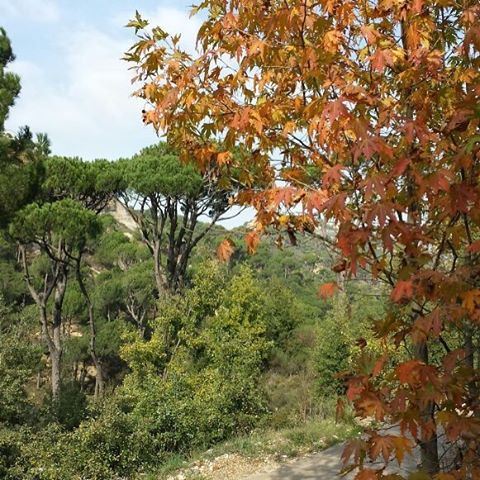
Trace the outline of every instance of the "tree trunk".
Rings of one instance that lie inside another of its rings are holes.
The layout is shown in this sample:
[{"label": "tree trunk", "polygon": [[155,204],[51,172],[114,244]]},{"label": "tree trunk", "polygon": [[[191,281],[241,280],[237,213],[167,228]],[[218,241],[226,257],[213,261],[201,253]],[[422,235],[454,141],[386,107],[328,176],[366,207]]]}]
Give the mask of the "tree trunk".
[{"label": "tree trunk", "polygon": [[80,386],[80,391],[83,392],[84,390],[85,384],[86,370],[85,366],[85,362],[82,362],[82,367],[81,367],[79,380]]},{"label": "tree trunk", "polygon": [[[418,444],[420,448],[421,460],[421,467],[427,474],[437,474],[440,470],[440,466],[438,450],[438,441],[436,429],[436,422],[434,416],[434,404],[430,401],[421,412],[420,411],[422,423],[433,423],[434,429],[430,438],[424,440],[422,439],[418,440]],[[414,347],[415,358],[428,365],[428,346],[426,342],[422,342]],[[423,435],[422,430],[419,435]]]},{"label": "tree trunk", "polygon": [[96,381],[94,395],[95,399],[102,398],[104,391],[104,385],[105,381],[100,358],[97,354],[96,343],[96,326],[93,305],[83,280],[81,269],[81,257],[78,257],[76,261],[76,274],[78,285],[87,304],[90,332],[90,345],[89,343],[90,354],[96,370],[96,374],[95,381]]},{"label": "tree trunk", "polygon": [[[95,385],[95,389],[94,394],[95,399],[98,399],[103,397],[105,389],[105,381],[103,372],[103,368],[101,362],[96,358],[95,357],[94,361],[96,369]],[[93,359],[93,354],[92,357]]]},{"label": "tree trunk", "polygon": [[62,310],[67,284],[67,273],[64,269],[56,285],[53,310],[52,341],[49,346],[51,361],[51,370],[52,377],[51,381],[52,385],[52,396],[55,401],[59,399],[61,388],[61,367],[63,354],[62,341]]},{"label": "tree trunk", "polygon": [[154,271],[155,279],[157,291],[157,298],[160,298],[163,287],[164,286],[162,277],[160,253],[160,242],[155,240],[153,249]]},{"label": "tree trunk", "polygon": [[52,397],[55,402],[59,399],[61,391],[61,352],[55,350],[50,352],[51,368],[51,383]]}]

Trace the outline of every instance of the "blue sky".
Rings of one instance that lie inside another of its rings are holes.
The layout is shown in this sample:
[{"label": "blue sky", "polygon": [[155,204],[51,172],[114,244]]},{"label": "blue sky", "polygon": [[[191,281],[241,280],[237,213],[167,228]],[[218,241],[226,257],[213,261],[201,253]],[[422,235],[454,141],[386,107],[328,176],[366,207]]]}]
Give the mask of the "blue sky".
[{"label": "blue sky", "polygon": [[22,93],[10,115],[7,128],[14,132],[19,126],[27,124],[36,132],[45,132],[51,137],[53,153],[82,157],[86,159],[101,158],[113,159],[133,154],[143,147],[157,140],[151,128],[142,126],[141,117],[142,102],[130,97],[132,90],[128,65],[120,60],[124,52],[134,41],[133,32],[123,27],[137,10],[171,33],[182,33],[186,47],[192,49],[199,19],[189,19],[189,7],[193,1],[144,0],[0,0],[0,24],[8,31],[17,59],[10,69],[20,74],[22,82]]}]

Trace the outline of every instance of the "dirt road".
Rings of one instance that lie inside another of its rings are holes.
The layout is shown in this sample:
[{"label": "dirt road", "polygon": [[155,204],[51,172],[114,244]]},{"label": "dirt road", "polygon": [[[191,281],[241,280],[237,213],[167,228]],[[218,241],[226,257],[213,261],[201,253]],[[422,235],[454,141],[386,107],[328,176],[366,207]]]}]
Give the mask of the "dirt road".
[{"label": "dirt road", "polygon": [[[279,466],[272,470],[260,471],[253,475],[239,477],[243,480],[331,480],[336,478],[341,468],[341,464],[340,460],[343,448],[343,445],[337,445],[318,453],[301,458],[293,462]],[[388,469],[389,473],[404,473],[415,469],[417,461],[414,456],[410,456],[403,461],[401,470],[395,465]],[[353,478],[353,474],[342,478],[350,479]]]}]

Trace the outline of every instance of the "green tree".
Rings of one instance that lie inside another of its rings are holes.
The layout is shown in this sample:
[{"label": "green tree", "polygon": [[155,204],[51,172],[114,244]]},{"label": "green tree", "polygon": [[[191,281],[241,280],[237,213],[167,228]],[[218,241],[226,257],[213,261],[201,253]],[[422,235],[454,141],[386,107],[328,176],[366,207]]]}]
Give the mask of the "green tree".
[{"label": "green tree", "polygon": [[[222,188],[213,171],[207,168],[202,172],[191,164],[185,164],[180,161],[178,154],[166,144],[161,143],[144,149],[130,160],[123,160],[118,163],[124,175],[124,188],[119,198],[139,227],[143,238],[151,253],[154,263],[155,278],[158,295],[166,291],[175,292],[184,286],[188,263],[194,248],[229,208],[229,191]],[[202,229],[198,228],[202,218],[208,220],[208,226]]]},{"label": "green tree", "polygon": [[[119,187],[120,178],[114,165],[104,160],[97,160],[93,162],[85,162],[78,158],[62,157],[52,157],[46,160],[46,179],[43,186],[45,195],[49,200],[60,201],[64,199],[71,199],[78,203],[86,211],[95,215],[100,213],[112,199],[114,194]],[[92,238],[88,235],[78,237],[76,248],[67,254],[67,260],[71,262],[73,271],[86,305],[89,322],[89,330],[90,342],[89,346],[90,354],[96,370],[96,379],[95,396],[103,395],[105,381],[101,359],[97,352],[96,343],[96,328],[95,309],[92,299],[92,294],[88,291],[86,278],[90,275],[91,269],[84,265],[85,255],[90,248],[88,242]]]},{"label": "green tree", "polygon": [[13,105],[20,92],[21,89],[19,76],[6,70],[7,65],[15,59],[9,38],[7,36],[6,31],[2,28],[0,28],[0,131],[4,132],[5,122],[8,116],[9,110]]},{"label": "green tree", "polygon": [[21,128],[16,136],[5,131],[5,122],[8,116],[9,112],[20,92],[20,78],[16,74],[7,71],[8,64],[15,59],[10,42],[4,29],[0,27],[0,227],[4,227],[15,211],[23,205],[34,198],[37,192],[39,177],[41,177],[41,164],[38,160],[45,152],[48,139],[45,134],[39,137],[40,141],[37,145],[28,127]]},{"label": "green tree", "polygon": [[339,295],[333,301],[333,308],[322,322],[317,331],[317,345],[315,353],[316,361],[317,385],[319,395],[324,398],[334,395],[338,395],[344,393],[344,381],[338,376],[348,368],[350,353],[348,339],[345,333],[345,327],[352,320],[349,318],[350,308],[346,295]]},{"label": "green tree", "polygon": [[161,304],[152,337],[148,342],[138,339],[122,347],[122,353],[131,370],[125,381],[123,392],[133,403],[132,415],[141,423],[149,425],[150,432],[160,443],[160,448],[170,450],[188,450],[195,446],[205,446],[239,432],[251,429],[267,411],[265,394],[261,386],[262,373],[273,344],[268,339],[265,293],[248,268],[243,269],[230,280],[216,262],[208,262],[200,268],[192,281],[194,286],[182,296]]},{"label": "green tree", "polygon": [[12,425],[29,423],[33,418],[34,408],[27,395],[26,386],[35,373],[38,365],[41,361],[42,349],[34,339],[35,327],[32,309],[23,309],[20,313],[4,304],[4,300],[0,296],[0,423]]},{"label": "green tree", "polygon": [[[83,249],[87,239],[98,235],[101,226],[96,215],[74,200],[65,199],[57,202],[40,205],[36,203],[30,204],[17,213],[10,229],[10,233],[18,242],[21,260],[29,292],[39,311],[42,336],[48,348],[51,362],[51,378],[53,399],[58,399],[61,386],[61,363],[63,350],[62,341],[62,313],[68,278],[74,256]],[[31,265],[39,264],[39,259],[43,261],[35,275]]]}]

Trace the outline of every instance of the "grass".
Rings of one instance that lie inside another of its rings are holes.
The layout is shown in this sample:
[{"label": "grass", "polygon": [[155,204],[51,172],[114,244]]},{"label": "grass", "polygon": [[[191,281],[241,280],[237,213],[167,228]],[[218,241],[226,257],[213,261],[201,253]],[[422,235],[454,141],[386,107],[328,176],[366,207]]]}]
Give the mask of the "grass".
[{"label": "grass", "polygon": [[[218,444],[206,451],[196,452],[188,458],[177,455],[173,456],[163,463],[161,467],[154,476],[141,478],[148,480],[162,480],[182,469],[188,468],[195,463],[214,459],[226,454],[237,454],[247,458],[256,458],[270,456],[280,461],[291,458],[322,450],[353,436],[359,432],[359,427],[351,423],[337,423],[332,419],[313,419],[306,422],[292,427],[274,430],[259,430],[243,436],[236,437],[228,441]],[[196,477],[188,476],[189,480],[194,478],[199,480],[203,477]]]},{"label": "grass", "polygon": [[355,434],[358,430],[354,425],[338,423],[330,419],[313,420],[292,427],[276,430],[256,431],[247,436],[236,438],[214,447],[209,452],[214,457],[227,453],[238,453],[248,457],[262,456],[267,455],[294,457],[306,453],[323,449],[348,438]]}]

